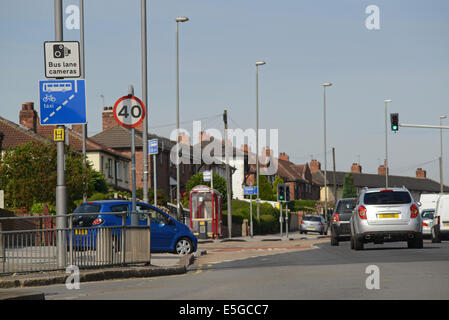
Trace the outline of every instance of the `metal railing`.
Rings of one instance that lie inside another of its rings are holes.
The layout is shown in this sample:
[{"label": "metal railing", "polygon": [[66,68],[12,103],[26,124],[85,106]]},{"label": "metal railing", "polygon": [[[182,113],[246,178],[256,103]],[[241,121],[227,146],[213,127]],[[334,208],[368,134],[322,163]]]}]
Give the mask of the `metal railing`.
[{"label": "metal railing", "polygon": [[[42,216],[25,216],[0,218],[0,274],[5,274],[34,271],[42,271],[63,270],[70,265],[74,265],[80,268],[90,268],[141,263],[150,263],[150,228],[148,224],[141,226],[130,226],[126,224],[128,214],[137,214],[125,212],[115,212],[113,213],[101,213],[102,216],[112,215],[121,216],[121,225],[107,226],[77,226],[73,224],[74,218],[98,216],[99,213],[75,213],[64,215]],[[50,228],[42,228],[44,218],[47,222],[62,217],[67,219],[67,228],[59,229],[51,227],[56,223],[50,223]],[[20,230],[7,230],[17,228],[17,222],[21,223]],[[58,246],[62,246],[62,250],[58,250]],[[58,239],[62,242],[58,244]]]}]

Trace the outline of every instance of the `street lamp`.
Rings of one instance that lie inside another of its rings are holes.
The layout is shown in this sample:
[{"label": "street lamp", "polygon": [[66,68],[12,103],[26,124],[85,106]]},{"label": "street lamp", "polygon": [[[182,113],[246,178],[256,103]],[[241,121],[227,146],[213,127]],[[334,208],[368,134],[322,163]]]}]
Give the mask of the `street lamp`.
[{"label": "street lamp", "polygon": [[[440,189],[440,193],[443,193],[443,145],[442,138],[443,140],[442,128],[440,128]],[[447,118],[447,116],[446,115],[442,115],[441,117],[440,115],[440,127],[442,126],[442,120]]]},{"label": "street lamp", "polygon": [[177,179],[177,215],[179,220],[181,218],[180,195],[180,183],[179,150],[179,138],[178,138],[180,122],[179,121],[179,35],[178,26],[179,22],[187,22],[189,19],[186,17],[177,17],[176,20],[176,114],[177,142],[176,140],[177,148],[177,161],[176,165]]},{"label": "street lamp", "polygon": [[325,194],[325,218],[327,222],[328,220],[327,212],[328,208],[328,199],[327,194],[328,196],[327,187],[327,148],[326,143],[327,145],[326,138],[326,87],[332,86],[332,83],[328,82],[324,82],[323,85],[323,118],[324,138],[324,169],[325,175],[324,173]]},{"label": "street lamp", "polygon": [[256,62],[256,165],[257,187],[257,219],[261,218],[260,217],[260,206],[259,191],[260,187],[259,182],[259,145],[258,141],[259,133],[259,107],[258,100],[259,96],[258,91],[258,67],[266,64],[267,63],[263,61],[260,61]]},{"label": "street lamp", "polygon": [[385,177],[386,181],[385,184],[387,189],[388,187],[388,174],[389,173],[388,166],[388,149],[387,130],[387,125],[388,127],[387,120],[387,104],[393,101],[390,99],[386,99],[385,101],[384,99],[385,109],[385,165],[386,175],[385,173],[386,179]]}]

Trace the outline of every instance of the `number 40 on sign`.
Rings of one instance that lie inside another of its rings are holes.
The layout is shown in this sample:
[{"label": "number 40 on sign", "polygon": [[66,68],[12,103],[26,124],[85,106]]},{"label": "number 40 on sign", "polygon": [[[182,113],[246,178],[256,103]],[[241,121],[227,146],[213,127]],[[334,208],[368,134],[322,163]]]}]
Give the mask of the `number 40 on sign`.
[{"label": "number 40 on sign", "polygon": [[114,116],[119,125],[129,128],[133,128],[139,125],[144,119],[146,110],[144,105],[142,101],[138,98],[134,96],[124,96],[117,100],[114,106],[113,111]]}]

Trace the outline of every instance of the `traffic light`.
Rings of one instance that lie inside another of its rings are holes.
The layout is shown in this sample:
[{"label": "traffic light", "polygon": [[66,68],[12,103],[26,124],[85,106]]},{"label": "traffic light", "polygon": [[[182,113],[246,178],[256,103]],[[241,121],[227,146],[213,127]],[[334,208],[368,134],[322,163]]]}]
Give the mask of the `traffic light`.
[{"label": "traffic light", "polygon": [[288,184],[278,184],[277,187],[277,201],[280,202],[289,202],[290,200],[290,185]]},{"label": "traffic light", "polygon": [[284,201],[289,202],[290,200],[290,186],[289,184],[285,184],[285,198],[286,200]]},{"label": "traffic light", "polygon": [[280,202],[284,202],[285,200],[285,191],[284,184],[278,184],[277,187],[277,201]]},{"label": "traffic light", "polygon": [[397,132],[399,129],[399,114],[397,113],[392,113],[390,114],[391,122],[391,129],[393,132]]}]

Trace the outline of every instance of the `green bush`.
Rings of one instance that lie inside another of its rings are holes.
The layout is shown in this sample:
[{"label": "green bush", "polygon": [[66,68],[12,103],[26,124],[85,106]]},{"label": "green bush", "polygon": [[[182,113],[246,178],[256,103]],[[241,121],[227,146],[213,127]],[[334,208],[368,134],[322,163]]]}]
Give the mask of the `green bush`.
[{"label": "green bush", "polygon": [[[44,207],[44,203],[34,203],[31,208],[30,211],[31,213],[36,214],[42,214],[43,212]],[[49,210],[49,214],[51,215],[55,215],[56,213],[56,207],[50,204],[47,204],[47,206]]]},{"label": "green bush", "polygon": [[301,211],[310,212],[316,212],[316,207],[317,201],[313,200],[293,200],[295,201],[290,201],[288,205],[289,209],[295,212]]}]

